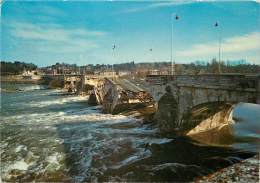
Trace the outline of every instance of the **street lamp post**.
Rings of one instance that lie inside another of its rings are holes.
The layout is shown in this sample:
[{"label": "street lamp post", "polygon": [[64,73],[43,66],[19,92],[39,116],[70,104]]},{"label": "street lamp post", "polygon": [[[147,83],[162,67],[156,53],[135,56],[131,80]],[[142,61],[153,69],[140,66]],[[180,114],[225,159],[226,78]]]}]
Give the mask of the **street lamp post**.
[{"label": "street lamp post", "polygon": [[[115,53],[116,45],[114,44],[112,48],[113,52],[113,54],[114,60],[116,58]],[[112,67],[112,77],[114,81],[114,62],[113,60]]]},{"label": "street lamp post", "polygon": [[220,75],[221,71],[220,65],[221,63],[221,32],[218,22],[216,22],[215,25],[216,28],[218,28],[218,72]]},{"label": "street lamp post", "polygon": [[173,58],[173,42],[174,44],[173,39],[173,33],[174,35],[173,30],[174,26],[173,23],[174,19],[177,20],[179,19],[178,15],[174,15],[176,16],[174,18],[173,14],[171,14],[171,70],[172,76],[174,74],[174,70],[175,62]]},{"label": "street lamp post", "polygon": [[[150,62],[151,61],[154,61],[152,51],[154,50],[151,48],[149,49],[150,53],[149,58],[151,58]],[[151,75],[153,70],[153,66],[152,68],[150,67],[149,66],[148,73],[150,75]]]}]

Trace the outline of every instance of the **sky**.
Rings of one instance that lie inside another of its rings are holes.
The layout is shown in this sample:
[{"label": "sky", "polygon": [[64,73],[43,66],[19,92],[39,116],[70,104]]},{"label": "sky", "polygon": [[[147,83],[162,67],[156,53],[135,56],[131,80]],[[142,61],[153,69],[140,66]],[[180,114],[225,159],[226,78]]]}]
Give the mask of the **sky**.
[{"label": "sky", "polygon": [[[260,64],[260,1],[254,1],[191,1],[187,0],[163,1],[72,1],[67,0],[61,1],[10,1],[4,0],[1,5],[1,60],[31,62],[40,66],[44,66],[62,62],[81,65],[92,64],[112,64],[130,62],[138,62],[171,61],[171,21],[173,25],[173,58],[176,63],[189,63],[198,60],[209,61],[218,57],[219,45],[219,39],[221,44],[221,60],[239,60],[244,59],[251,63]],[[177,14],[179,19],[170,19]],[[219,26],[215,28],[214,23],[218,22]],[[113,45],[117,46],[113,52]]]}]

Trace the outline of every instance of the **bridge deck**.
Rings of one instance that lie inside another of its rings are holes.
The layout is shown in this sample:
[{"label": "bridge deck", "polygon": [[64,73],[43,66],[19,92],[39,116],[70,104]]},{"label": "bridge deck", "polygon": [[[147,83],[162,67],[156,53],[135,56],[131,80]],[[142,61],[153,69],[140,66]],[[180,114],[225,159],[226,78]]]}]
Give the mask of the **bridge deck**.
[{"label": "bridge deck", "polygon": [[144,87],[137,83],[135,83],[131,81],[130,81],[127,79],[126,79],[119,78],[115,80],[115,83],[122,87],[123,89],[128,90],[135,92],[146,91],[146,89]]}]

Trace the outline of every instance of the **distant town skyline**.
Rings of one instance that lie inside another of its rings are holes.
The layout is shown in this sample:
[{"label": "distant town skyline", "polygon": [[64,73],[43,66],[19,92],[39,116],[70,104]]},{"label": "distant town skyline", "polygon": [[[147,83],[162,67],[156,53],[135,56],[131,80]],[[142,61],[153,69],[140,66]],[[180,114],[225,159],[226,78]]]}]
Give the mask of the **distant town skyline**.
[{"label": "distant town skyline", "polygon": [[[39,66],[45,66],[61,62],[80,65],[93,64],[116,64],[124,62],[147,62],[170,61],[171,29],[171,15],[178,15],[179,19],[173,21],[173,52],[175,63],[189,63],[198,60],[208,61],[218,57],[218,44],[219,28],[221,32],[221,60],[239,60],[244,59],[252,63],[260,64],[260,3],[256,1],[210,1],[206,2],[198,1],[180,1],[144,1],[140,2],[128,1],[99,1],[95,2],[90,1],[5,1],[1,6],[1,60],[12,61],[19,60],[33,63]],[[213,26],[218,22],[218,27]]]}]

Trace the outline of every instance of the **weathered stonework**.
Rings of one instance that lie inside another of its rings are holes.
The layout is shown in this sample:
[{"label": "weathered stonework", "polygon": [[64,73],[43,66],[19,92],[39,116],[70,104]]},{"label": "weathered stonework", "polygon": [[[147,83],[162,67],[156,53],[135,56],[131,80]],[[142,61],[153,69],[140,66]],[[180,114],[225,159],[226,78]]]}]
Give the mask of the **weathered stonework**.
[{"label": "weathered stonework", "polygon": [[[229,125],[234,123],[233,119],[232,118],[232,113],[234,106],[235,105],[222,103],[218,103],[214,106],[205,106],[204,109],[201,107],[196,110],[193,109],[190,120],[193,120],[193,122],[192,126],[188,129],[192,129],[187,132],[187,135],[191,135],[204,132],[213,129],[217,129],[221,130],[224,126]],[[198,118],[196,120],[196,117],[200,117]]]},{"label": "weathered stonework", "polygon": [[155,116],[155,120],[158,121],[159,128],[163,131],[166,132],[178,127],[178,124],[176,124],[178,117],[178,107],[177,102],[169,86],[166,89],[166,92],[161,98],[158,102],[158,108],[161,110],[158,110]]},{"label": "weathered stonework", "polygon": [[106,78],[102,79],[99,79],[95,84],[93,92],[95,94],[97,101],[98,104],[102,105],[103,111],[103,112],[107,113],[116,114],[123,112],[145,107],[146,105],[150,104],[150,102],[151,96],[141,92],[137,93],[131,91],[127,91],[115,83],[111,80]]},{"label": "weathered stonework", "polygon": [[[151,90],[150,92],[158,102],[158,108],[156,116],[159,126],[162,131],[180,130],[186,132],[194,128],[197,124],[193,124],[194,122],[191,118],[193,109],[201,105],[213,103],[226,103],[235,104],[241,102],[255,103],[260,104],[260,76],[249,77],[242,75],[179,75],[177,76],[169,76],[167,86],[163,85],[164,84],[151,86]],[[216,115],[213,121],[218,121],[214,126],[221,125],[221,119]],[[169,100],[174,98],[177,103],[174,107],[169,104]],[[165,91],[165,87],[171,87],[171,93]],[[215,116],[212,114],[208,116]],[[158,118],[159,115],[162,119]],[[200,121],[206,120],[204,119]]]}]

